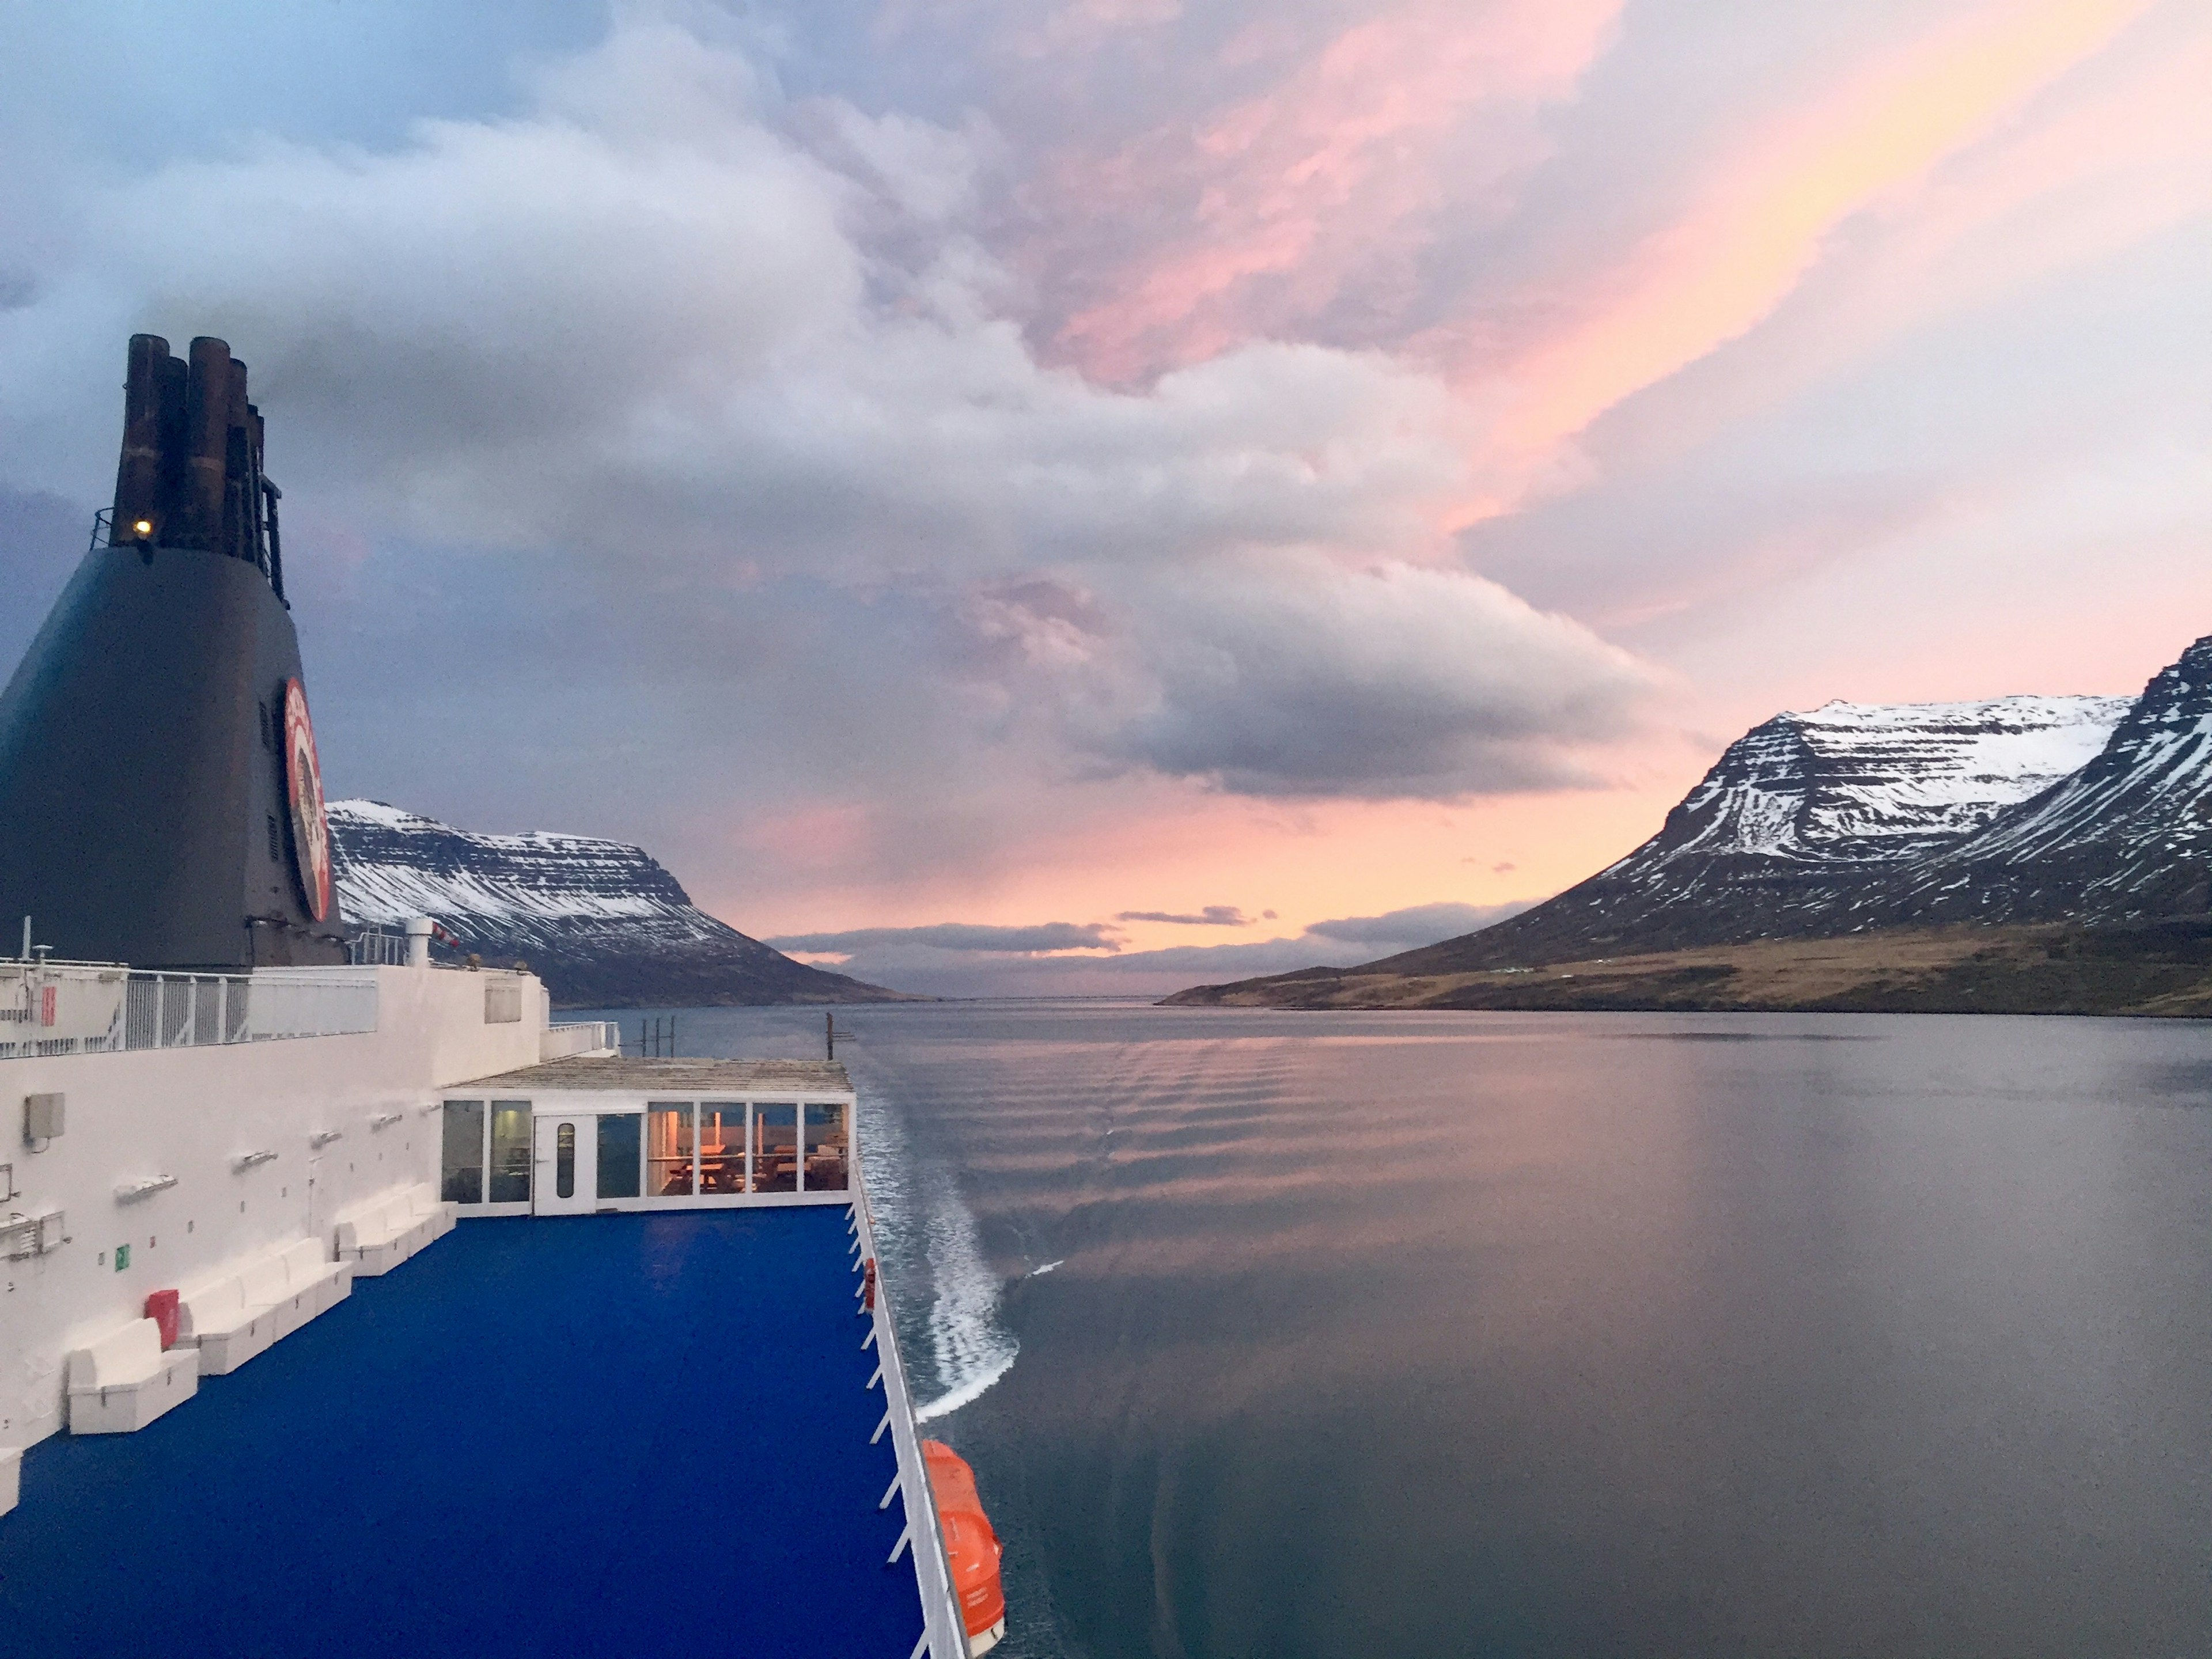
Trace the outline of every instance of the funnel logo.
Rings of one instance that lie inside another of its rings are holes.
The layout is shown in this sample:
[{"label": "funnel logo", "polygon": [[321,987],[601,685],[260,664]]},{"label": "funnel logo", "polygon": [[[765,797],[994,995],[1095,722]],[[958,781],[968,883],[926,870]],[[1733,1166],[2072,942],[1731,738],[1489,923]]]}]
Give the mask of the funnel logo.
[{"label": "funnel logo", "polygon": [[288,681],[284,693],[283,718],[287,781],[295,870],[309,914],[317,921],[326,920],[331,909],[332,890],[329,836],[319,763],[304,690],[297,678]]}]

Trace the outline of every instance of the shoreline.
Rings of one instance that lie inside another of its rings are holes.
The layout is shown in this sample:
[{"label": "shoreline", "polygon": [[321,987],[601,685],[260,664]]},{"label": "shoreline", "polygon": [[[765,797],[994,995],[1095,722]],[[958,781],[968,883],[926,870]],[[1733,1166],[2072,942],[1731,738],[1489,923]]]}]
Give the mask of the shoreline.
[{"label": "shoreline", "polygon": [[1185,989],[1156,1006],[1367,1010],[1440,1009],[1535,1012],[1995,1013],[2187,1018],[2212,1016],[2212,920],[2093,928],[2062,924],[1893,930],[1826,939],[1784,939],[1424,975],[1325,969]]}]

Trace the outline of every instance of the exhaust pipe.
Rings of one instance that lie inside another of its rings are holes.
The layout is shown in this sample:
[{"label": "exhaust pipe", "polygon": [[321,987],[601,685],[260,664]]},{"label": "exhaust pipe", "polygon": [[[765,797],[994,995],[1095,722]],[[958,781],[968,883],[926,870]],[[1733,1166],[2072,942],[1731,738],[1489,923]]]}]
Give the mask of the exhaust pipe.
[{"label": "exhaust pipe", "polygon": [[215,549],[223,531],[233,374],[229,349],[225,341],[200,336],[191,343],[186,398],[186,448],[180,531],[173,539],[181,546]]},{"label": "exhaust pipe", "polygon": [[164,515],[164,393],[171,357],[166,338],[140,333],[131,338],[126,374],[125,426],[112,514],[111,543],[150,544],[158,538]]}]

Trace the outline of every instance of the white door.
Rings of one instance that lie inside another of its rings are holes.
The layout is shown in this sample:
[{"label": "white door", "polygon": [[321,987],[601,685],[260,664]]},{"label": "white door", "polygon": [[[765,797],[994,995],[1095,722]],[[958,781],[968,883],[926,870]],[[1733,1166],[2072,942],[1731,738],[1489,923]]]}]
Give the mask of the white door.
[{"label": "white door", "polygon": [[538,1214],[589,1214],[596,1208],[596,1175],[595,1164],[596,1115],[540,1112],[534,1121],[534,1151],[533,1212]]}]

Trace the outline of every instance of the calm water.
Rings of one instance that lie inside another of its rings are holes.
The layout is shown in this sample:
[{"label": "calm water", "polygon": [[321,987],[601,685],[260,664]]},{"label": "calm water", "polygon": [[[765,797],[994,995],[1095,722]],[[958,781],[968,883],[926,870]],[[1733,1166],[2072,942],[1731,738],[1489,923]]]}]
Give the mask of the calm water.
[{"label": "calm water", "polygon": [[[2212,1027],[2143,1022],[1918,1018],[1283,1014],[986,1003],[840,1011],[878,1161],[871,1174],[908,1358],[936,1431],[969,1455],[1006,1544],[1012,1655],[2043,1654],[2212,1652]],[[686,1012],[684,1051],[819,1054],[818,1011]]]}]

